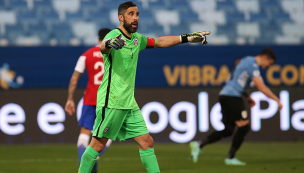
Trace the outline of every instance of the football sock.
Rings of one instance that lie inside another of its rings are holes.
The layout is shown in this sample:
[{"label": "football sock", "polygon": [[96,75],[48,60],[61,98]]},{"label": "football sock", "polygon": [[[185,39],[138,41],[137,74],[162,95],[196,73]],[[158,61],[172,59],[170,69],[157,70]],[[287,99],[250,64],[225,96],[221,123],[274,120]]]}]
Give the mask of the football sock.
[{"label": "football sock", "polygon": [[250,130],[250,126],[248,125],[241,127],[237,129],[235,136],[234,134],[232,145],[228,155],[227,158],[234,158],[237,151],[240,147],[244,140],[244,138],[249,131]]},{"label": "football sock", "polygon": [[227,158],[231,159],[235,157],[235,154],[236,152],[238,150],[233,147],[231,147],[229,152]]},{"label": "football sock", "polygon": [[234,124],[225,124],[225,129],[221,131],[216,131],[207,136],[207,138],[203,140],[201,144],[200,143],[200,148],[201,148],[208,144],[218,141],[222,138],[231,136],[233,133],[235,126]]},{"label": "football sock", "polygon": [[89,136],[85,134],[80,134],[78,138],[77,145],[78,154],[79,162],[80,164],[81,158],[86,149],[88,145],[90,140],[90,136]]},{"label": "football sock", "polygon": [[154,152],[154,148],[149,148],[151,149],[139,150],[139,151],[141,159],[142,162],[144,166],[145,166],[148,173],[160,173],[160,170],[158,164],[157,159]]},{"label": "football sock", "polygon": [[[92,173],[94,173],[98,171],[98,163],[99,157],[97,157],[96,163],[94,165],[92,171]],[[100,156],[107,150],[108,146],[106,145],[104,149],[100,152],[98,156]]]},{"label": "football sock", "polygon": [[82,156],[80,165],[79,170],[80,173],[89,173],[91,172],[94,165],[96,163],[97,157],[100,154],[97,151],[92,148],[93,147],[88,146],[84,153],[83,152],[83,156]]}]

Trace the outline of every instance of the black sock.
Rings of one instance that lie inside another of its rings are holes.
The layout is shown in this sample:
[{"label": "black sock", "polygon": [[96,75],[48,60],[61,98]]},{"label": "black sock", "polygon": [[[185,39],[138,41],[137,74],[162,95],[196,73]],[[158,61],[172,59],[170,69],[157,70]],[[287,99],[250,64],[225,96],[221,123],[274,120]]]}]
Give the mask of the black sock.
[{"label": "black sock", "polygon": [[228,154],[227,158],[231,159],[235,157],[235,155],[236,151],[238,150],[233,147],[232,146]]},{"label": "black sock", "polygon": [[230,158],[234,158],[237,151],[240,147],[244,140],[245,135],[247,134],[250,128],[249,125],[248,125],[238,128],[236,134],[234,135],[232,145],[228,155],[227,158],[232,159]]}]

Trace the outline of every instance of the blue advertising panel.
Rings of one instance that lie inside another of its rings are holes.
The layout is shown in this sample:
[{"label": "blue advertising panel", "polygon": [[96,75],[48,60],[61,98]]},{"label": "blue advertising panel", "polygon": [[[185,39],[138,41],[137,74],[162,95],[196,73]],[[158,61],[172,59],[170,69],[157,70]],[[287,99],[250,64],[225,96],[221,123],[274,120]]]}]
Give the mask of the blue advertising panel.
[{"label": "blue advertising panel", "polygon": [[[139,57],[136,84],[137,87],[180,87],[221,86],[226,82],[232,72],[235,59],[249,55],[256,56],[266,46],[206,46],[186,44],[164,49],[150,49],[142,51]],[[67,87],[79,56],[86,51],[90,47],[1,47],[0,52],[0,88],[5,89],[14,88]],[[302,46],[270,46],[275,52],[277,56],[277,61],[269,68],[265,70],[261,70],[262,75],[267,85],[276,86],[287,86],[304,85],[304,50]],[[87,78],[86,73],[80,80],[78,86],[82,87],[86,86]]]}]

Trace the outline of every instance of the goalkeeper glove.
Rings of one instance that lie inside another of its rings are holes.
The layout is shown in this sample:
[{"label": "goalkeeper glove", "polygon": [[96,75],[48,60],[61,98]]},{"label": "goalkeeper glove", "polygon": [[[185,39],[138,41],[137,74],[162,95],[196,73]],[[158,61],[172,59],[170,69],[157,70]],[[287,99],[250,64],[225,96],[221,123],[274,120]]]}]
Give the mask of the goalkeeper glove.
[{"label": "goalkeeper glove", "polygon": [[192,43],[201,42],[206,45],[207,44],[206,35],[209,35],[210,33],[210,31],[202,31],[200,32],[196,32],[188,34],[185,34],[181,35],[181,43],[192,42]]},{"label": "goalkeeper glove", "polygon": [[122,34],[119,35],[111,39],[108,39],[105,44],[105,47],[108,48],[114,48],[116,50],[120,49],[125,45],[123,44],[127,41],[123,38],[122,39]]}]

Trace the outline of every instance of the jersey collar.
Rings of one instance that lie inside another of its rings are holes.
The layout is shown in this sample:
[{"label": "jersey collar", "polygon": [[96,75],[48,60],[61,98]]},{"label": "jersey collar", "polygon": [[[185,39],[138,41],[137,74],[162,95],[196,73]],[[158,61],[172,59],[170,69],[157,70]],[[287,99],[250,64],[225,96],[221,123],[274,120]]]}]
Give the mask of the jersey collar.
[{"label": "jersey collar", "polygon": [[131,37],[127,36],[120,28],[115,28],[118,29],[124,36],[125,37],[130,40],[131,40]]}]

